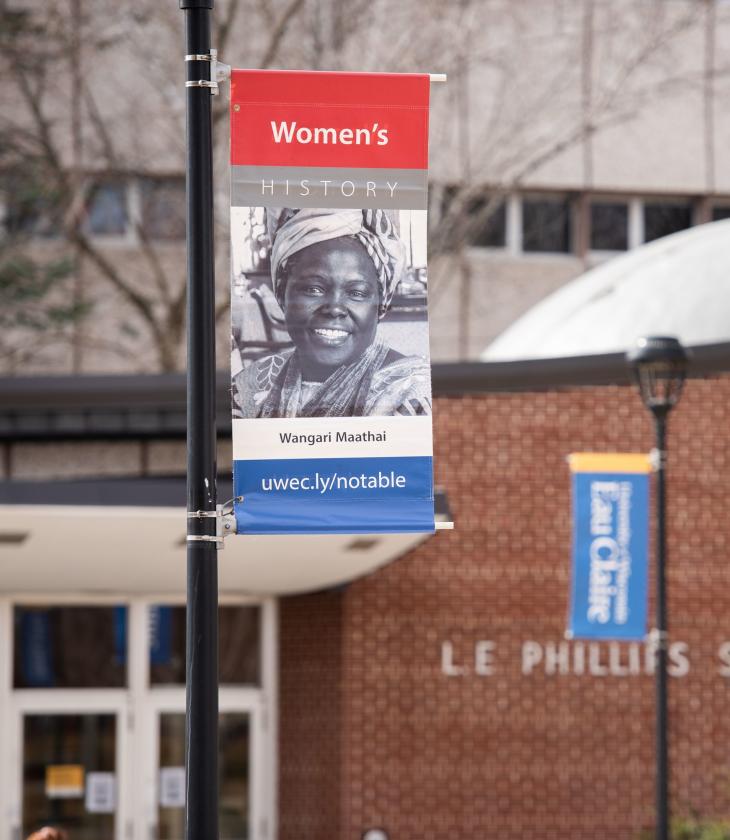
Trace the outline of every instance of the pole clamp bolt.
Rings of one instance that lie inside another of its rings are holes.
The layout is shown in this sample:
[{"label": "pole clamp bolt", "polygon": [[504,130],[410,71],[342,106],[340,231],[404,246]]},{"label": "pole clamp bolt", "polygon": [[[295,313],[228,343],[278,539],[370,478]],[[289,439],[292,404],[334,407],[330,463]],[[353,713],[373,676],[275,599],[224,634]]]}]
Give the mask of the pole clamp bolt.
[{"label": "pole clamp bolt", "polygon": [[237,532],[236,520],[234,512],[234,503],[243,501],[243,496],[237,496],[223,504],[217,505],[215,510],[199,510],[187,512],[187,519],[197,519],[216,518],[216,535],[187,535],[187,542],[215,542],[220,550],[224,548],[224,538]]},{"label": "pole clamp bolt", "polygon": [[653,448],[649,454],[649,461],[652,471],[656,472],[665,467],[666,466],[667,456],[666,450],[660,450],[657,448]]},{"label": "pole clamp bolt", "polygon": [[667,649],[668,647],[669,633],[665,630],[660,630],[654,627],[647,635],[647,642],[656,649]]},{"label": "pole clamp bolt", "polygon": [[209,54],[189,54],[185,56],[185,61],[207,61],[211,63],[210,72],[210,80],[194,80],[186,81],[185,86],[187,88],[201,87],[210,89],[213,95],[219,94],[219,84],[230,78],[231,70],[231,66],[218,61],[216,49],[211,49]]}]

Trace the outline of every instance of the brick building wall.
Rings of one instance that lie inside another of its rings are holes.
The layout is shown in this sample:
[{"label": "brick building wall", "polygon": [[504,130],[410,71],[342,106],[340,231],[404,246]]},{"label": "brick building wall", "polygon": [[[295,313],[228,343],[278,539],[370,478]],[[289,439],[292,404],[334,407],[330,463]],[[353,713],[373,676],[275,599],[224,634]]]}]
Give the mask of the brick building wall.
[{"label": "brick building wall", "polygon": [[[368,827],[385,827],[391,840],[632,839],[654,822],[654,693],[650,656],[638,645],[564,642],[570,567],[570,482],[565,457],[571,451],[647,451],[653,446],[652,423],[633,389],[618,386],[582,388],[557,392],[487,394],[437,400],[435,408],[436,481],[447,490],[457,530],[437,534],[412,553],[341,591],[286,599],[281,603],[280,840],[357,840]],[[670,684],[671,805],[675,814],[698,813],[707,819],[730,816],[730,656],[722,646],[730,637],[730,600],[727,549],[730,544],[727,407],[730,402],[730,377],[691,381],[670,423],[668,492],[670,637],[675,646]]]},{"label": "brick building wall", "polygon": [[285,598],[281,600],[280,645],[287,653],[288,666],[280,673],[280,692],[287,700],[287,715],[281,715],[279,735],[281,743],[291,745],[287,760],[280,764],[280,802],[279,839],[284,840],[307,837],[339,837],[341,792],[340,775],[341,747],[343,731],[342,716],[343,711],[341,665],[343,631],[342,620],[343,599],[337,590],[305,598]]}]

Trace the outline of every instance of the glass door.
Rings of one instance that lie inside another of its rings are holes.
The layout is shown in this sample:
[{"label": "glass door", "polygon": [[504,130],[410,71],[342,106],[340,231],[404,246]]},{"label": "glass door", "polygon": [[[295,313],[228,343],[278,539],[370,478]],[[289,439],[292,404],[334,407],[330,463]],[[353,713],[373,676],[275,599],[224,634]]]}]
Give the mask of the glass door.
[{"label": "glass door", "polygon": [[72,840],[114,840],[117,799],[117,718],[116,714],[24,713],[22,717],[22,837],[27,836],[45,826],[53,826],[64,829]]},{"label": "glass door", "polygon": [[[219,822],[220,840],[249,840],[251,811],[250,759],[251,753],[250,715],[245,712],[222,712],[219,721],[219,760],[218,779],[220,803],[219,810]],[[162,840],[184,840],[185,779],[184,758],[185,716],[183,712],[161,712],[158,718],[158,746],[157,839]]]},{"label": "glass door", "polygon": [[[57,602],[50,598],[18,603],[0,596],[0,840],[21,840],[45,825],[58,826],[73,840],[183,840],[185,793],[184,750],[185,721],[185,609],[181,599],[111,598]],[[218,774],[221,840],[270,840],[275,836],[276,732],[275,604],[229,600],[220,608],[220,758]]]},{"label": "glass door", "polygon": [[[270,724],[270,712],[264,685],[272,686],[272,659],[266,659],[262,642],[264,623],[273,623],[270,605],[266,612],[261,604],[221,603],[219,610],[219,756],[218,771],[220,840],[269,840],[273,835],[273,793],[275,737]],[[139,781],[140,795],[146,817],[145,836],[158,840],[183,840],[185,801],[185,607],[179,603],[150,603],[148,614],[148,635],[144,730],[147,749],[143,775],[149,782]]]},{"label": "glass door", "polygon": [[24,838],[48,825],[64,830],[70,840],[120,840],[131,836],[129,789],[130,745],[133,718],[129,688],[127,630],[129,608],[123,602],[14,603],[6,612],[5,648],[0,653],[10,667],[6,670],[9,691],[0,749],[0,760],[5,759],[7,818],[0,829],[0,838]]}]

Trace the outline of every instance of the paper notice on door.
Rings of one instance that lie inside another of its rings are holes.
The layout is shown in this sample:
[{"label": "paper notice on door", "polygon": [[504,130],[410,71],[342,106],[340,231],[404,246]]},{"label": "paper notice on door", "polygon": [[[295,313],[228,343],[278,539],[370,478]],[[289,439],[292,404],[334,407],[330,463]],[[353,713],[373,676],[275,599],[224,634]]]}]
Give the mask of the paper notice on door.
[{"label": "paper notice on door", "polygon": [[45,793],[48,798],[79,798],[84,796],[84,768],[80,765],[68,765],[48,765],[45,769]]},{"label": "paper notice on door", "polygon": [[162,767],[160,770],[159,789],[159,803],[161,807],[168,808],[181,808],[185,806],[185,784],[186,780],[184,767]]},{"label": "paper notice on door", "polygon": [[114,813],[116,806],[115,774],[107,772],[89,772],[86,777],[85,807],[87,812],[94,813]]}]

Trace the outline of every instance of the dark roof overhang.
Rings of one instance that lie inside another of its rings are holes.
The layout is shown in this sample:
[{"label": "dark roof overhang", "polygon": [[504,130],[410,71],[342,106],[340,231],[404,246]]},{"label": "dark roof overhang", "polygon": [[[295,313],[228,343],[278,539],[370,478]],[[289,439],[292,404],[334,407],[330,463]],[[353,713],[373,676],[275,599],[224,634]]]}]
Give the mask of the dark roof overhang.
[{"label": "dark roof overhang", "polygon": [[[185,374],[95,375],[0,378],[0,442],[58,440],[105,440],[183,438],[186,430]],[[432,367],[433,394],[437,397],[457,397],[468,394],[539,391],[605,385],[629,385],[630,379],[624,353],[604,355],[500,362],[435,363]],[[730,342],[691,348],[689,377],[707,377],[730,371]],[[231,435],[230,382],[227,371],[219,371],[216,380],[216,409],[218,433],[222,436]]]}]

